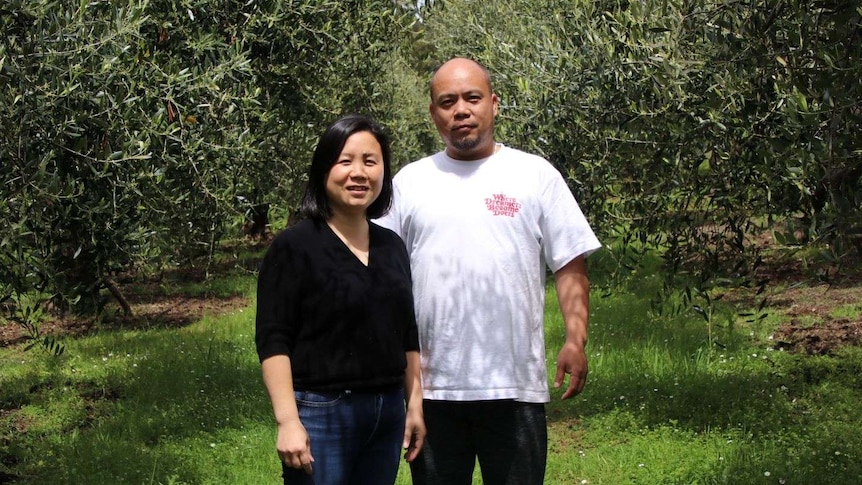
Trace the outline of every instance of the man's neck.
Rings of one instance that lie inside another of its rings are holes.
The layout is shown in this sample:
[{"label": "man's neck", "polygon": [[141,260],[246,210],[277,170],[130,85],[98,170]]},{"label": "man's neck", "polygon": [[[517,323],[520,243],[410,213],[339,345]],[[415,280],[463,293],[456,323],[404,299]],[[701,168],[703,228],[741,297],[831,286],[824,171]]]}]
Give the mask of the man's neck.
[{"label": "man's neck", "polygon": [[463,161],[474,161],[487,159],[498,152],[502,145],[493,141],[489,148],[484,148],[480,151],[470,152],[466,153],[462,152],[456,153],[449,147],[446,148],[445,152],[447,156],[454,160]]}]

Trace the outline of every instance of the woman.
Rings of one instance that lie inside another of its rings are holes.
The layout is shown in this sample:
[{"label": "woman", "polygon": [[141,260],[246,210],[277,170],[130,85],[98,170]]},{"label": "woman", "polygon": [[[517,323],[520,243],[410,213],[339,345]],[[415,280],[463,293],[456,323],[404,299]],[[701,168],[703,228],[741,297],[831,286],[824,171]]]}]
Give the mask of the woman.
[{"label": "woman", "polygon": [[389,142],[379,126],[367,117],[352,115],[340,118],[325,130],[314,153],[301,208],[302,221],[278,234],[265,256],[259,276],[256,327],[256,345],[277,425],[277,451],[282,461],[284,484],[382,484],[395,482],[401,446],[406,449],[405,460],[412,461],[420,451],[425,436],[419,369],[418,337],[413,307],[409,261],[403,242],[392,232],[368,221],[387,213],[393,197]]}]

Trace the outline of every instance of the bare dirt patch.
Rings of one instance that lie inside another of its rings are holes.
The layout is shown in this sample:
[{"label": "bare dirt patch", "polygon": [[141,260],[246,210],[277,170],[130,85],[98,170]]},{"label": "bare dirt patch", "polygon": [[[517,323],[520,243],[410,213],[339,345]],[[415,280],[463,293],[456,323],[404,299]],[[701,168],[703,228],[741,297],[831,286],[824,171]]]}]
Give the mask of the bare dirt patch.
[{"label": "bare dirt patch", "polygon": [[[780,325],[773,336],[777,346],[786,350],[816,355],[833,354],[839,347],[862,344],[862,286],[852,286],[838,287],[823,284],[808,288],[797,288],[786,290],[771,300],[771,307],[786,317],[786,322]],[[855,315],[843,316],[835,316],[835,310],[856,305]]]},{"label": "bare dirt patch", "polygon": [[[116,300],[110,299],[100,318],[49,314],[39,324],[40,337],[66,338],[87,335],[97,331],[126,329],[169,328],[184,327],[208,315],[218,315],[231,312],[249,305],[248,299],[240,296],[215,296],[211,295],[195,296],[180,295],[170,289],[184,284],[205,282],[210,276],[240,268],[245,271],[253,271],[259,262],[248,259],[227,263],[208,270],[197,268],[174,270],[168,273],[145,278],[134,275],[125,275],[120,287],[132,310],[131,315],[125,315]],[[18,344],[29,341],[29,334],[22,326],[10,322],[0,325],[0,347]]]},{"label": "bare dirt patch", "polygon": [[[134,297],[129,298],[133,313],[128,316],[118,313],[110,314],[101,321],[91,318],[52,316],[41,322],[39,329],[41,336],[58,337],[77,337],[89,334],[98,330],[115,329],[135,329],[181,327],[191,324],[206,315],[217,315],[227,313],[248,306],[248,300],[242,297],[219,298],[215,297],[190,297],[161,295],[144,301],[136,301]],[[0,326],[0,347],[17,344],[27,341],[29,337],[25,329],[12,323]]]},{"label": "bare dirt patch", "polygon": [[[778,256],[770,258],[758,268],[756,278],[770,280],[765,294],[755,296],[753,291],[735,295],[731,298],[744,306],[755,307],[764,296],[768,299],[767,311],[781,315],[783,321],[772,336],[777,346],[788,351],[818,355],[831,354],[841,347],[849,345],[862,345],[862,261],[846,261],[841,269],[825,267],[818,268],[806,267],[796,258]],[[162,289],[160,279],[153,278],[148,281],[136,281],[138,291],[126,295],[134,313],[127,317],[114,307],[108,308],[109,315],[101,320],[67,317],[50,317],[39,326],[42,336],[63,337],[75,337],[106,329],[138,329],[187,326],[205,316],[223,314],[248,306],[246,298],[204,296],[198,297],[178,296]],[[22,343],[27,340],[27,334],[21,327],[12,323],[0,326],[0,347]],[[172,276],[176,281],[199,282],[206,280],[208,274],[217,274],[223,267],[205,271],[199,268],[181,270]],[[257,266],[258,260],[249,259],[241,261],[232,261],[229,265],[251,271]],[[858,304],[858,310],[849,312],[851,316],[835,315],[835,309]],[[266,238],[252,243],[252,247],[262,249],[270,240]],[[758,244],[772,247],[771,237],[767,235]]]},{"label": "bare dirt patch", "polygon": [[803,328],[794,321],[781,326],[775,334],[776,347],[795,352],[802,352],[812,355],[826,355],[834,353],[838,348],[849,345],[859,346],[862,339],[862,321],[850,321],[846,319],[838,319],[813,327]]},{"label": "bare dirt patch", "polygon": [[769,261],[758,272],[758,277],[769,279],[769,287],[783,289],[767,291],[768,310],[781,315],[783,321],[776,330],[773,336],[776,346],[787,351],[805,353],[811,355],[830,355],[841,347],[862,345],[862,264],[858,261],[846,261],[842,269],[823,266],[815,269],[803,267],[800,261],[791,259]]},{"label": "bare dirt patch", "polygon": [[[255,273],[262,257],[262,251],[267,248],[273,237],[270,232],[263,236],[225,242],[219,249],[220,257],[217,262],[189,267],[168,269],[156,274],[123,274],[116,278],[122,294],[131,307],[132,315],[125,315],[116,300],[110,298],[100,318],[65,315],[61,316],[49,314],[39,325],[40,336],[57,338],[78,337],[105,330],[163,328],[174,328],[186,326],[208,315],[219,315],[232,312],[248,305],[249,301],[241,296],[219,296],[213,295],[191,296],[178,294],[173,288],[180,288],[189,283],[204,283],[221,275],[239,272],[250,274]],[[0,318],[0,348],[28,341],[29,335],[25,329],[11,322],[6,323]]]}]

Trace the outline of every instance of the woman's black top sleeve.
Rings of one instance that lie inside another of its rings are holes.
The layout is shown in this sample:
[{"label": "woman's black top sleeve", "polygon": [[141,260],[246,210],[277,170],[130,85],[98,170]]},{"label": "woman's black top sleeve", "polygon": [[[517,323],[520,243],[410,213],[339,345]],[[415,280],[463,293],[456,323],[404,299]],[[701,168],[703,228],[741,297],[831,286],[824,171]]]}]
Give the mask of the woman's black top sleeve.
[{"label": "woman's black top sleeve", "polygon": [[403,243],[394,232],[370,223],[369,261],[367,267],[358,259],[324,222],[304,220],[280,233],[273,241],[265,256],[260,269],[257,292],[256,343],[260,361],[274,355],[284,354],[290,356],[295,390],[371,390],[401,385],[406,367],[405,352],[420,350],[413,303],[409,259]]}]

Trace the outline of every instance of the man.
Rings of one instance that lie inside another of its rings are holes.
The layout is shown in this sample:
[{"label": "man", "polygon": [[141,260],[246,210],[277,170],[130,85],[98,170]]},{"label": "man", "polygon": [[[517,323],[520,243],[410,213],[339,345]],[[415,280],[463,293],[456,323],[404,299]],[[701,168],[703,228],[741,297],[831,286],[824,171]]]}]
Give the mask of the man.
[{"label": "man", "polygon": [[587,375],[586,346],[589,286],[584,256],[601,247],[559,172],[545,160],[494,142],[494,121],[498,111],[498,97],[492,92],[489,71],[471,59],[455,58],[442,65],[432,76],[430,114],[446,146],[446,150],[406,166],[396,175],[393,209],[380,223],[401,234],[410,255],[421,350],[425,416],[428,433],[423,451],[411,466],[414,484],[469,485],[477,457],[485,484],[542,484],[548,447],[544,405],[550,398],[547,382],[543,324],[545,265],[552,269],[566,328],[566,341],[558,356],[555,387],[561,386],[567,373],[571,378],[562,396],[564,400],[582,391]]}]

